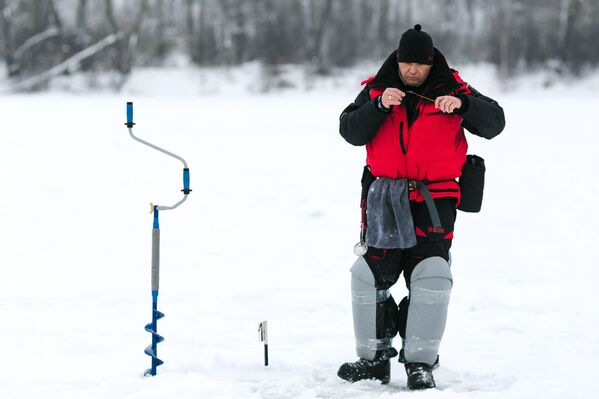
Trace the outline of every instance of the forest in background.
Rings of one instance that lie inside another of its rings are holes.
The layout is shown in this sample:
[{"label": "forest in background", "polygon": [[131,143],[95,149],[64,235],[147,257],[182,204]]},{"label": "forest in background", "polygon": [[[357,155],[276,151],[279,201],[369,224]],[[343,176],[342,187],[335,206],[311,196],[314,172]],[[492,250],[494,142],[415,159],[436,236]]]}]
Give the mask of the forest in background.
[{"label": "forest in background", "polygon": [[549,69],[558,74],[578,75],[599,65],[599,0],[309,0],[0,0],[0,55],[5,66],[3,73],[14,91],[43,90],[53,78],[78,72],[93,74],[105,72],[115,73],[114,90],[121,88],[136,67],[164,67],[179,57],[196,66],[234,66],[255,60],[270,68],[289,64],[302,65],[309,74],[327,75],[339,68],[349,67],[363,61],[381,59],[396,48],[401,33],[418,22],[433,38],[435,44],[453,63],[493,63],[502,78],[541,69]]}]

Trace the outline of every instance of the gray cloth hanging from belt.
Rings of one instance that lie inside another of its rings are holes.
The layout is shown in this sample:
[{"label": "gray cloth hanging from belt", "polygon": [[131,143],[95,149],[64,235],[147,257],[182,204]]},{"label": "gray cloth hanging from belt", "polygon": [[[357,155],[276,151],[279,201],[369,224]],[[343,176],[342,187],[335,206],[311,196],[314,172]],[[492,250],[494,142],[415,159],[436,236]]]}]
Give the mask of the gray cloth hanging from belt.
[{"label": "gray cloth hanging from belt", "polygon": [[409,248],[416,245],[416,237],[410,208],[408,184],[406,179],[377,178],[370,186],[367,199],[367,221],[366,242],[368,246],[387,249],[398,248]]}]

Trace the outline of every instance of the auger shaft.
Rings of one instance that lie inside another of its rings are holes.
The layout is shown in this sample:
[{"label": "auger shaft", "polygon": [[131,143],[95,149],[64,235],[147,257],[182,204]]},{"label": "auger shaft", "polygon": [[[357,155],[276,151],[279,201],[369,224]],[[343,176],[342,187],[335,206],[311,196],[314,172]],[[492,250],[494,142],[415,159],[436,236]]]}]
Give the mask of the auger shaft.
[{"label": "auger shaft", "polygon": [[158,320],[164,317],[164,314],[158,311],[157,307],[159,287],[160,244],[159,211],[156,205],[154,211],[152,234],[152,252],[151,275],[152,297],[152,322],[145,326],[146,331],[152,334],[152,338],[151,345],[145,349],[145,353],[152,357],[151,369],[146,370],[145,375],[156,376],[156,367],[164,363],[157,356],[157,344],[165,339],[157,333],[157,324]]}]

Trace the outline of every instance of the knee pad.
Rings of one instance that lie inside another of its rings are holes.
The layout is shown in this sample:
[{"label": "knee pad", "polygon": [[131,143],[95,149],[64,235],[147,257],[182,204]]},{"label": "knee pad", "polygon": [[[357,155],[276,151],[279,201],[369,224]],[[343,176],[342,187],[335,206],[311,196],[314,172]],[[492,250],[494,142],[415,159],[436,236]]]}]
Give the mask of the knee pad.
[{"label": "knee pad", "polygon": [[405,330],[404,351],[406,362],[423,363],[431,365],[435,362],[445,327],[448,307],[453,281],[448,262],[439,256],[423,259],[413,270],[410,280],[410,295]]},{"label": "knee pad", "polygon": [[371,361],[375,358],[377,351],[390,348],[392,343],[392,339],[397,333],[397,306],[388,289],[380,290],[376,288],[375,279],[367,263],[363,257],[359,257],[350,270],[352,274],[351,286],[353,319],[357,356]]}]

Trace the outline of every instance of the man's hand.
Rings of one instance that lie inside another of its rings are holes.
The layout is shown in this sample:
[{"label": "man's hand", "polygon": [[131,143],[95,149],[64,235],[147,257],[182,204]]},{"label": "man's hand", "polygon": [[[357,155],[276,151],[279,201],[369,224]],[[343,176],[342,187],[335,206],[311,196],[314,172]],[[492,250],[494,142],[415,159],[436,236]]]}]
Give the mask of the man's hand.
[{"label": "man's hand", "polygon": [[436,98],[435,103],[435,108],[439,109],[445,113],[453,113],[454,110],[461,108],[463,102],[459,98],[452,96],[441,96]]},{"label": "man's hand", "polygon": [[385,108],[389,108],[393,105],[400,105],[403,99],[406,94],[402,91],[396,88],[386,88],[381,97],[381,102]]}]

